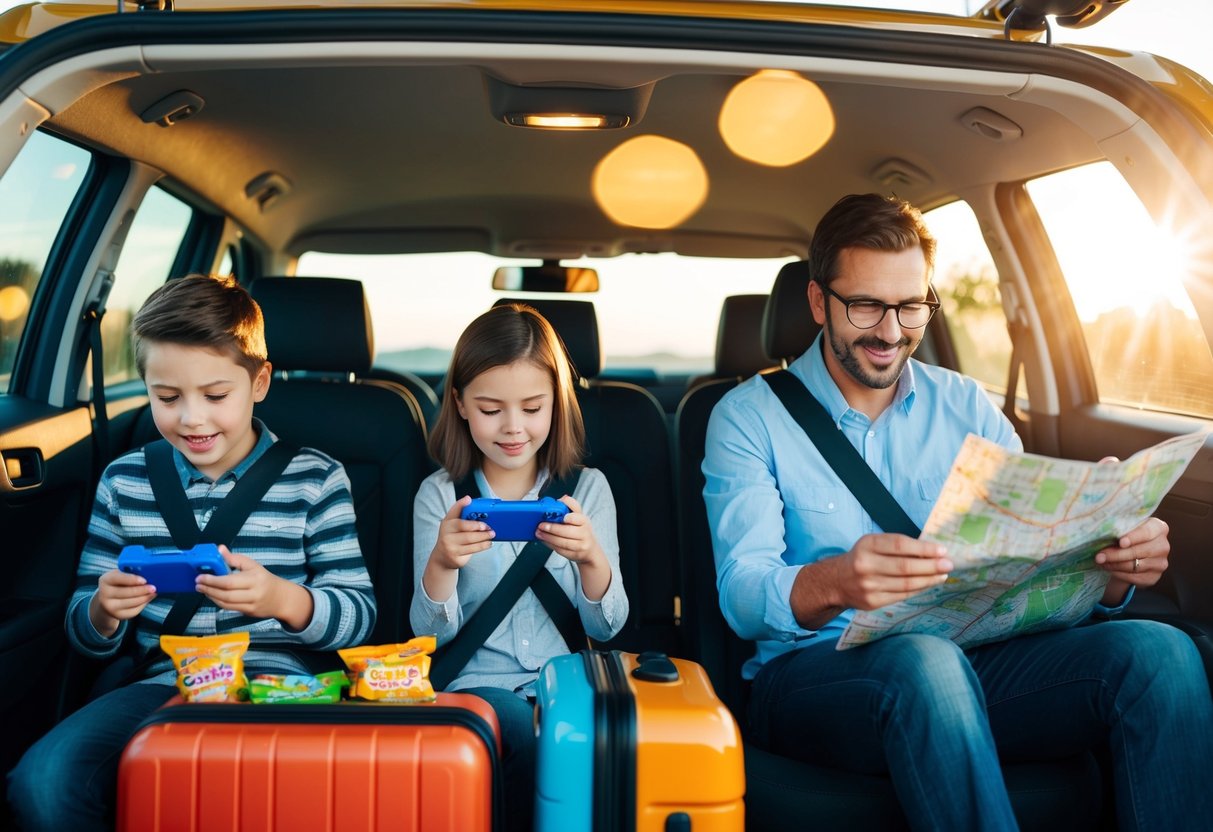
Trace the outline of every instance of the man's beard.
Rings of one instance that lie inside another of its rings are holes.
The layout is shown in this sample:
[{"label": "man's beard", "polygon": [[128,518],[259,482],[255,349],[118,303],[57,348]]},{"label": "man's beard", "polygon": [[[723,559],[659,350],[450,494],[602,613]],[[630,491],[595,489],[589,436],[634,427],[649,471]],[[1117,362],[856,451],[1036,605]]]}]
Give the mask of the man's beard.
[{"label": "man's beard", "polygon": [[[896,342],[886,342],[873,335],[862,336],[849,343],[840,338],[833,328],[830,316],[826,315],[826,328],[831,348],[837,361],[850,376],[861,384],[873,389],[887,389],[898,381],[906,363],[913,351],[914,341],[906,335]],[[905,350],[885,369],[873,372],[862,364],[855,350],[866,347],[882,350],[888,350],[901,347],[912,347]]]}]

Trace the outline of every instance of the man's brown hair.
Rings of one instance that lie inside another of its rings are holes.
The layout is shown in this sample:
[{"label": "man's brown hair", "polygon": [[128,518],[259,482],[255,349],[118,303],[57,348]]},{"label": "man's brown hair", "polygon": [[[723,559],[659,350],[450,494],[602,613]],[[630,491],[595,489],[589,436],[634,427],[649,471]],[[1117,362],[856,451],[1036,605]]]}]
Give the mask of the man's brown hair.
[{"label": "man's brown hair", "polygon": [[209,276],[196,274],[167,282],[149,296],[133,319],[131,329],[136,366],[141,378],[145,376],[147,343],[158,342],[213,349],[229,355],[254,376],[268,360],[261,309],[245,289],[231,277]]},{"label": "man's brown hair", "polygon": [[810,245],[809,264],[811,278],[824,287],[835,278],[839,253],[846,248],[862,248],[881,251],[898,252],[917,246],[922,250],[929,274],[933,268],[936,244],[918,209],[905,200],[870,193],[848,195],[837,201],[826,213],[819,222]]},{"label": "man's brown hair", "polygon": [[576,396],[574,379],[564,346],[548,321],[534,308],[519,302],[493,308],[476,318],[464,331],[456,344],[446,378],[440,412],[428,441],[429,452],[456,483],[462,480],[483,460],[483,454],[473,441],[468,425],[459,413],[457,399],[477,376],[496,367],[526,361],[547,372],[553,385],[553,407],[551,428],[547,440],[535,455],[540,468],[545,468],[555,477],[565,477],[583,457],[585,444],[584,424]]}]

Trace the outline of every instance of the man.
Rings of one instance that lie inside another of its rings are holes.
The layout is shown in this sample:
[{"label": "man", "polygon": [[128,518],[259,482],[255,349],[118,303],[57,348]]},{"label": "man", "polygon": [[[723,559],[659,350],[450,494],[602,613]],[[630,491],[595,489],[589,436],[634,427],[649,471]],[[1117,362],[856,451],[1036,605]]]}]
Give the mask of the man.
[{"label": "man", "polygon": [[[1120,827],[1176,830],[1206,824],[1213,811],[1205,779],[1213,767],[1213,704],[1200,658],[1187,635],[1152,621],[1114,621],[1027,636],[963,651],[948,639],[918,634],[895,635],[855,649],[835,651],[836,641],[856,609],[870,610],[898,601],[944,581],[952,565],[943,546],[880,531],[760,376],[736,387],[716,407],[709,423],[703,468],[722,610],[732,629],[759,648],[742,673],[753,680],[748,714],[755,740],[775,753],[858,772],[888,773],[911,826],[917,829],[1016,829],[999,762],[1067,755],[1107,742],[1112,755]],[[869,194],[844,197],[820,220],[810,251],[809,305],[823,332],[789,370],[822,403],[844,440],[852,443],[914,523],[923,524],[965,436],[971,431],[1017,452],[1023,448],[1012,427],[971,378],[910,360],[937,305],[929,286],[935,243],[917,210],[903,201]],[[1168,566],[1167,525],[1152,517],[1095,558],[1111,574],[1099,611],[1112,616],[1130,599],[1133,587],[1154,585]]]}]

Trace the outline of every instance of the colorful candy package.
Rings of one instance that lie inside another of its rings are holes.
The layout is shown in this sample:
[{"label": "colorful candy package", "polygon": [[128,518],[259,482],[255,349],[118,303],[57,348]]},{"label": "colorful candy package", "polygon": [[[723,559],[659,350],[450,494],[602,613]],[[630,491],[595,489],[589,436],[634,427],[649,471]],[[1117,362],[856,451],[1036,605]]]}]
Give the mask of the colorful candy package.
[{"label": "colorful candy package", "polygon": [[351,696],[369,700],[382,700],[411,703],[435,701],[436,696],[428,677],[431,662],[430,655],[436,648],[435,636],[421,636],[404,643],[342,649],[338,653],[349,669],[352,683]]},{"label": "colorful candy package", "polygon": [[351,686],[345,671],[335,670],[315,675],[295,674],[260,674],[251,678],[249,684],[249,697],[254,704],[292,703],[297,704],[323,704],[341,701],[342,689]]},{"label": "colorful candy package", "polygon": [[248,631],[228,634],[197,637],[165,635],[160,637],[160,648],[171,657],[177,670],[177,687],[187,702],[233,702],[247,699],[247,683],[243,663],[243,656],[249,645]]}]

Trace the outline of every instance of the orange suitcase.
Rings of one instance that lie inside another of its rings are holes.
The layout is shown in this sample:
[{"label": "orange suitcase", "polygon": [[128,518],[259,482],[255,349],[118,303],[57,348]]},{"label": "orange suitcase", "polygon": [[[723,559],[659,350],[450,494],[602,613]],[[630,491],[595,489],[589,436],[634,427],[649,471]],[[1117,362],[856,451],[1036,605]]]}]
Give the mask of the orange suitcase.
[{"label": "orange suitcase", "polygon": [[740,832],[744,827],[745,778],[741,737],[735,720],[716,695],[701,665],[655,652],[638,654],[588,650],[551,659],[544,667],[537,686],[538,718],[536,832],[671,832],[676,829],[703,832]]},{"label": "orange suitcase", "polygon": [[328,705],[170,704],[152,715],[130,741],[120,761],[116,829],[132,832],[228,832],[278,832],[402,830],[406,832],[472,831],[499,828],[500,788],[500,734],[495,714],[485,701],[469,694],[440,694],[436,703],[409,705],[351,701]]}]

